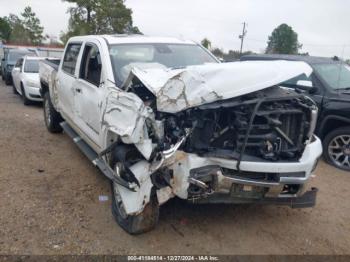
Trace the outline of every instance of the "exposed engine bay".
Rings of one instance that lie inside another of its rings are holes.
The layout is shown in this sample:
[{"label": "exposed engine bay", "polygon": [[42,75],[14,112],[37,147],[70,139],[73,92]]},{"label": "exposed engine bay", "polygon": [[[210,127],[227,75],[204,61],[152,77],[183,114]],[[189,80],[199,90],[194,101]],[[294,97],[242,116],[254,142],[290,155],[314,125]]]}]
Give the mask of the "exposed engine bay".
[{"label": "exposed engine bay", "polygon": [[[207,156],[240,160],[261,161],[294,161],[299,159],[305,147],[306,141],[310,139],[310,130],[312,118],[312,110],[317,110],[314,102],[304,96],[277,86],[269,88],[236,98],[204,105],[175,114],[156,112],[156,120],[161,121],[164,129],[164,135],[149,134],[153,141],[158,144],[158,151],[168,150],[182,138],[187,136],[186,140],[179,149],[189,153],[195,153],[201,156]],[[139,82],[129,90],[134,92],[156,111],[155,97]]]}]

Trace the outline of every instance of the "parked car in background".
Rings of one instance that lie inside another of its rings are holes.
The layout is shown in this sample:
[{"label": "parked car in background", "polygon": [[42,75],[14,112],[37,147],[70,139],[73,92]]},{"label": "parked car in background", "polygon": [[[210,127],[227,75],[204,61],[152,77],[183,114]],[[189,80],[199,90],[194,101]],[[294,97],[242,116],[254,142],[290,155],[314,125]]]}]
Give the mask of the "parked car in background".
[{"label": "parked car in background", "polygon": [[23,103],[26,105],[30,104],[31,101],[42,101],[42,98],[40,92],[39,64],[39,61],[45,59],[38,57],[24,56],[18,60],[14,67],[12,71],[13,91],[15,94],[19,93],[23,99]]},{"label": "parked car in background", "polygon": [[5,53],[5,55],[2,60],[2,78],[8,86],[12,83],[12,70],[18,59],[22,57],[27,55],[30,56],[37,56],[36,52],[31,50],[25,49],[10,49],[9,51]]},{"label": "parked car in background", "polygon": [[193,203],[252,203],[286,205],[294,208],[311,207],[315,205],[317,189],[307,187],[322,151],[321,141],[313,134],[317,118],[317,108],[314,102],[304,95],[279,87],[280,83],[304,73],[308,75],[312,73],[311,67],[302,62],[273,61],[269,62],[220,63],[210,52],[194,42],[177,39],[140,36],[88,36],[74,37],[68,41],[63,58],[59,66],[44,62],[40,63],[41,91],[44,101],[44,118],[48,131],[55,133],[65,131],[92,162],[112,181],[112,211],[118,224],[132,235],[152,229],[157,223],[160,206],[175,196]]},{"label": "parked car in background", "polygon": [[316,102],[319,108],[319,113],[316,130],[316,134],[323,140],[323,155],[325,160],[330,164],[334,166],[345,170],[350,171],[350,66],[345,63],[336,57],[334,58],[329,58],[306,56],[282,55],[250,55],[241,57],[241,61],[274,60],[303,61],[307,63],[313,68],[313,72],[309,78],[303,74],[280,85],[293,89],[310,97]]}]

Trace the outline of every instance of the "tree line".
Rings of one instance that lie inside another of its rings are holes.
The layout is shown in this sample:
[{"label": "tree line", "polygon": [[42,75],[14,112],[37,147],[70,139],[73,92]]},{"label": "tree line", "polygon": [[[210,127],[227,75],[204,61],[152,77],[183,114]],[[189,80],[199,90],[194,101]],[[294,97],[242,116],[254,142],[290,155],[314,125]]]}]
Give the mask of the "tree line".
[{"label": "tree line", "polygon": [[[64,45],[71,36],[95,34],[128,34],[133,33],[142,34],[138,27],[133,25],[132,10],[125,6],[125,0],[61,0],[63,1],[76,4],[68,9],[70,16],[67,31],[61,32],[60,39]],[[0,40],[6,43],[30,45],[40,45],[48,37],[43,34],[44,28],[41,24],[40,20],[30,6],[26,6],[20,15],[10,14],[4,17],[0,17]],[[281,24],[274,30],[268,38],[265,54],[300,54],[300,50],[302,46],[298,39],[298,34],[288,24]],[[223,49],[216,47],[212,47],[211,41],[206,38],[201,41],[203,46],[212,51],[214,55],[226,61],[231,61],[238,60],[241,55],[247,55],[254,53],[251,51],[246,51],[241,54],[240,51],[230,50],[226,53]],[[346,61],[350,64],[350,60]]]},{"label": "tree line", "polygon": [[[306,55],[307,53],[301,54],[299,51],[302,47],[298,40],[298,35],[293,29],[293,28],[286,24],[280,24],[277,28],[273,30],[272,34],[268,37],[267,46],[265,50],[265,54],[283,54]],[[211,50],[214,55],[226,61],[233,61],[238,60],[241,56],[245,55],[254,54],[254,52],[250,51],[246,51],[241,53],[238,51],[230,50],[227,52],[223,51],[223,49],[215,47],[213,48],[210,39],[204,38],[201,43],[205,47],[210,50]]]},{"label": "tree line", "polygon": [[[139,28],[133,25],[132,14],[132,9],[125,7],[125,0],[61,0],[66,2],[75,3],[75,6],[68,9],[70,15],[68,27],[67,31],[61,33],[60,38],[63,43],[66,43],[70,37],[79,35],[100,34],[111,34],[136,33],[141,34]],[[29,45],[40,45],[49,36],[43,36],[44,28],[35,13],[28,5],[20,15],[11,14],[8,16],[0,17],[0,40],[6,43]]]},{"label": "tree line", "polygon": [[27,45],[31,44],[34,45],[40,45],[45,38],[43,35],[44,28],[41,26],[40,21],[29,5],[24,10],[19,16],[14,14],[0,18],[0,38],[4,43],[9,42],[15,44],[22,44]]}]

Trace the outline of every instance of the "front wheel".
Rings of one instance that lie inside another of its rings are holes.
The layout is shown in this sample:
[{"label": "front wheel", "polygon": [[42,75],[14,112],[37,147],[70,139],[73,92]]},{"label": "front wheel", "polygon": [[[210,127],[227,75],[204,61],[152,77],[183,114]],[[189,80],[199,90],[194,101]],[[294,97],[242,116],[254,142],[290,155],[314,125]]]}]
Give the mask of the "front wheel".
[{"label": "front wheel", "polygon": [[63,131],[62,126],[61,128],[60,124],[63,120],[60,114],[55,109],[52,104],[49,92],[46,92],[44,95],[44,117],[46,126],[49,132],[54,133],[59,133]]},{"label": "front wheel", "polygon": [[[159,216],[159,206],[156,195],[154,191],[151,192],[150,201],[144,208],[140,214],[134,215],[128,215],[125,210],[117,185],[113,182],[111,182],[112,192],[112,212],[114,217],[116,221],[124,230],[130,234],[134,235],[143,233],[147,232],[151,230],[157,225]],[[117,175],[127,180],[129,180],[125,173],[124,164],[117,161],[115,156],[112,156],[112,161],[111,165],[115,171]],[[122,158],[131,159],[133,154],[130,150],[130,154],[126,153]],[[128,150],[126,147],[124,148],[118,148],[122,150],[120,151]],[[119,161],[122,160],[119,153]],[[116,151],[114,154],[118,154]]]},{"label": "front wheel", "polygon": [[134,235],[141,234],[150,231],[155,228],[158,222],[159,214],[159,206],[155,194],[151,197],[150,202],[146,205],[141,213],[136,215],[130,215],[126,214],[121,198],[119,194],[117,186],[115,183],[111,182],[112,186],[112,213],[116,221],[122,229],[123,228],[128,234]]},{"label": "front wheel", "polygon": [[17,96],[18,93],[14,83],[13,84],[12,88],[13,86],[13,94],[16,94]]},{"label": "front wheel", "polygon": [[21,84],[21,90],[22,94],[23,104],[26,105],[26,106],[31,104],[31,102],[27,97],[25,91],[25,90],[22,83]]},{"label": "front wheel", "polygon": [[324,148],[323,155],[326,161],[330,164],[338,168],[345,170],[350,171],[350,126],[346,127],[342,127],[334,130],[327,134],[323,141],[323,146]]}]

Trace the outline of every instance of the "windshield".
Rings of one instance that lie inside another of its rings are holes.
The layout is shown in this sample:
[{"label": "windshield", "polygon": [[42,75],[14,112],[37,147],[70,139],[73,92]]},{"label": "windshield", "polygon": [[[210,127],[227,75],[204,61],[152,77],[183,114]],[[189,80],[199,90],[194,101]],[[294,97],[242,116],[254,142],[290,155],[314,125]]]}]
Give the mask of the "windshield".
[{"label": "windshield", "polygon": [[148,68],[175,68],[184,67],[192,65],[200,65],[208,63],[217,63],[217,61],[207,52],[202,48],[200,46],[188,44],[130,44],[112,45],[110,49],[110,55],[117,83],[121,84],[126,80],[133,66],[137,66],[145,69]]},{"label": "windshield", "polygon": [[350,68],[347,64],[318,64],[314,65],[314,69],[331,88],[335,90],[340,89],[345,89],[350,88]]},{"label": "windshield", "polygon": [[29,73],[38,73],[39,71],[39,61],[37,60],[26,60],[24,67],[24,72]]}]

